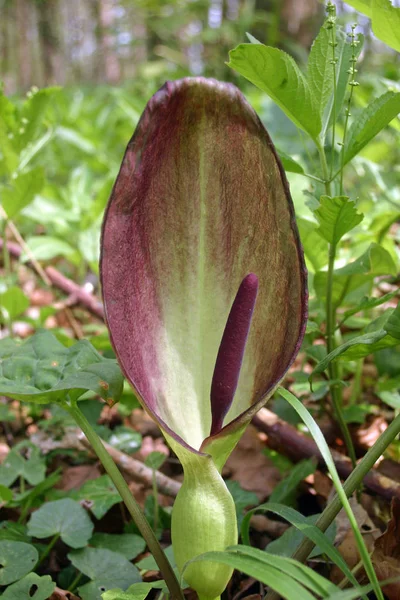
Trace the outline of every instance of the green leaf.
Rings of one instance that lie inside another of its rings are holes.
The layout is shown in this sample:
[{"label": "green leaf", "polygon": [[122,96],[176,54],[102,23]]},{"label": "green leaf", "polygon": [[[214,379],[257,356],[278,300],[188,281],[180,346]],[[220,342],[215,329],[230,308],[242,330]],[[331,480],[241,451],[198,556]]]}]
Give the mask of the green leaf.
[{"label": "green leaf", "polygon": [[347,138],[344,156],[344,162],[347,163],[357,154],[383,129],[400,113],[400,92],[396,92],[388,91],[365,107],[355,118],[349,130]]},{"label": "green leaf", "polygon": [[164,453],[157,451],[153,451],[146,457],[145,462],[146,466],[154,470],[158,470],[164,463],[166,461],[167,457]]},{"label": "green leaf", "polygon": [[145,600],[151,589],[155,587],[157,582],[140,582],[134,584],[128,588],[129,589],[125,592],[120,588],[111,589],[102,594],[102,600]]},{"label": "green leaf", "polygon": [[[63,240],[58,238],[46,235],[41,235],[39,236],[31,236],[26,241],[28,246],[36,260],[49,260],[59,256],[70,258],[76,251],[70,244]],[[29,260],[29,256],[25,254],[22,255],[22,260],[27,261]]]},{"label": "green leaf", "polygon": [[101,519],[108,511],[113,506],[121,502],[121,498],[113,483],[108,475],[102,475],[102,476],[86,482],[80,489],[78,493],[78,499],[85,501],[91,511],[97,519]]},{"label": "green leaf", "polygon": [[300,236],[307,262],[307,267],[315,272],[318,271],[328,263],[328,243],[320,235],[316,224],[311,221],[301,218],[297,218],[297,225],[299,230]]},{"label": "green leaf", "polygon": [[44,170],[40,167],[39,167],[23,173],[19,173],[15,179],[12,179],[12,188],[3,188],[1,194],[3,207],[9,218],[12,219],[26,206],[32,201],[34,197],[42,188],[44,184]]},{"label": "green leaf", "polygon": [[[309,524],[313,527],[319,516],[320,515],[312,515],[304,518],[304,521],[299,522],[299,528],[292,526],[287,529],[281,536],[268,544],[265,550],[273,554],[290,557],[305,538],[304,534],[302,532],[302,526],[305,530]],[[327,543],[324,547],[331,545],[332,548],[336,532],[335,522],[333,523],[323,535]],[[308,558],[311,559],[321,555],[323,551],[317,544]],[[333,553],[337,559],[337,553]],[[347,574],[349,573],[349,569],[347,569]],[[320,531],[317,527],[316,530]]]},{"label": "green leaf", "polygon": [[353,308],[348,310],[343,313],[341,321],[342,323],[350,317],[357,313],[362,311],[366,311],[379,306],[387,302],[397,295],[399,294],[399,290],[396,290],[377,298],[371,297],[372,298],[364,297],[358,305]]},{"label": "green leaf", "polygon": [[364,14],[372,20],[372,29],[374,33],[379,39],[398,52],[400,52],[400,8],[394,7],[390,0],[346,0],[346,2]]},{"label": "green leaf", "polygon": [[78,587],[82,600],[102,600],[102,593],[108,590],[118,587],[125,591],[131,584],[142,581],[138,569],[122,555],[109,550],[89,547],[81,550],[69,552],[68,557],[71,562],[78,570],[91,579],[90,583]]},{"label": "green leaf", "polygon": [[302,166],[296,161],[294,159],[284,152],[280,150],[277,150],[280,159],[283,167],[286,172],[291,172],[300,174],[304,174],[304,170]]},{"label": "green leaf", "polygon": [[373,567],[371,559],[349,501],[347,497],[338,474],[334,461],[326,441],[319,427],[313,418],[307,410],[297,398],[287,390],[279,387],[278,392],[296,411],[308,429],[320,451],[326,464],[335,488],[351,526],[364,567],[369,579],[378,598],[382,598],[382,595],[377,577]]},{"label": "green leaf", "polygon": [[[346,297],[350,293],[376,277],[382,275],[396,275],[397,269],[392,257],[388,251],[378,244],[372,243],[364,254],[354,261],[343,267],[334,271],[332,296],[334,304],[340,304]],[[315,274],[314,281],[314,288],[319,299],[326,300],[327,280],[327,271],[320,271]]]},{"label": "green leaf", "polygon": [[25,312],[30,305],[30,301],[20,288],[13,286],[0,294],[0,321],[5,322],[3,321],[9,319],[13,320]]},{"label": "green leaf", "polygon": [[307,460],[302,460],[293,467],[291,469],[288,475],[282,480],[278,484],[274,489],[270,497],[270,502],[279,503],[289,503],[294,499],[296,490],[301,482],[308,476],[316,471],[317,464],[314,459],[309,459]]},{"label": "green leaf", "polygon": [[31,485],[37,485],[45,479],[46,467],[44,459],[41,456],[39,448],[28,441],[22,441],[14,446],[9,452],[0,467],[0,484],[7,486],[12,485],[18,477],[22,477]]},{"label": "green leaf", "polygon": [[32,513],[28,525],[28,532],[31,536],[39,539],[52,537],[58,534],[65,544],[73,548],[79,548],[85,546],[92,535],[94,525],[87,513],[80,504],[68,498],[67,498],[43,504],[39,509]]},{"label": "green leaf", "polygon": [[[110,445],[119,450],[126,453],[132,453],[136,452],[140,449],[142,441],[142,437],[139,432],[135,431],[131,428],[122,426],[117,426],[112,430],[110,437],[106,440]],[[165,455],[163,455],[165,460]]]},{"label": "green leaf", "polygon": [[89,542],[90,546],[110,550],[122,554],[126,559],[131,560],[135,558],[145,550],[146,544],[145,540],[137,534],[117,534],[95,533]]},{"label": "green leaf", "polygon": [[1,484],[0,485],[0,503],[1,505],[9,503],[13,498],[13,494],[11,490],[7,487]]},{"label": "green leaf", "polygon": [[335,585],[306,566],[289,558],[273,555],[258,549],[239,545],[227,549],[225,552],[208,552],[199,556],[192,560],[188,564],[196,562],[207,561],[225,564],[246,574],[267,585],[289,600],[311,600],[316,597],[310,594],[309,589],[319,596],[325,596],[329,593],[332,593],[338,589]]},{"label": "green leaf", "polygon": [[24,578],[8,587],[1,597],[4,600],[48,600],[57,585],[52,581],[50,576],[46,575],[41,577],[34,573],[30,573],[24,577]]},{"label": "green leaf", "polygon": [[82,340],[68,348],[64,346],[48,331],[40,331],[21,344],[8,338],[0,340],[0,393],[14,399],[39,403],[62,402],[68,396],[74,401],[86,391],[91,390],[109,402],[117,402],[123,390],[123,377],[115,360],[103,358],[88,341]]},{"label": "green leaf", "polygon": [[[140,571],[148,572],[149,571],[158,571],[159,568],[154,558],[150,555],[150,556],[146,557],[138,562],[137,561],[136,565]],[[164,549],[165,554],[172,566],[175,567],[176,565],[172,545],[165,548]]]},{"label": "green leaf", "polygon": [[[310,382],[315,375],[323,372],[333,360],[340,358],[342,360],[355,360],[369,355],[383,349],[400,344],[400,333],[398,329],[400,313],[400,303],[393,312],[387,311],[386,320],[382,324],[382,319],[379,320],[382,326],[381,328],[369,331],[359,336],[354,337],[336,348],[317,364],[310,376]],[[393,334],[398,336],[397,338]]]},{"label": "green leaf", "polygon": [[235,504],[238,526],[239,530],[244,516],[244,510],[251,506],[257,505],[259,500],[257,496],[254,492],[243,490],[238,481],[231,480],[226,480],[225,482],[227,487],[233,498]]},{"label": "green leaf", "polygon": [[27,543],[7,540],[0,540],[0,585],[4,586],[20,579],[30,572],[36,564],[38,559],[38,553],[35,547]]},{"label": "green leaf", "polygon": [[334,197],[326,196],[321,196],[320,203],[320,207],[313,212],[320,225],[318,232],[328,243],[335,245],[341,240],[344,235],[358,225],[363,219],[363,215],[357,212],[355,202],[344,196],[338,196]]},{"label": "green leaf", "polygon": [[[252,510],[247,513],[243,522],[241,533],[243,541],[250,546],[249,534],[248,534],[251,515],[258,511],[270,511],[282,517],[305,536],[313,541],[318,549],[313,550],[314,556],[322,552],[331,559],[333,563],[337,565],[353,584],[357,583],[349,568],[340,553],[335,547],[327,532],[323,532],[312,522],[293,508],[278,504],[273,504],[268,502]],[[332,533],[334,528],[330,528]]]},{"label": "green leaf", "polygon": [[[332,30],[327,28],[325,23],[321,28],[311,47],[307,65],[307,78],[313,99],[321,121],[328,106],[328,102],[333,94],[333,85],[334,81],[332,64],[333,52],[331,43],[332,39]],[[335,57],[338,54],[336,46],[335,51]]]},{"label": "green leaf", "polygon": [[306,79],[291,56],[276,48],[269,47],[262,44],[241,44],[229,53],[230,60],[228,66],[240,73],[259,88],[268,94],[271,98],[293,122],[296,126],[307,132],[315,141],[321,130],[321,120],[318,109],[315,104],[310,87]]},{"label": "green leaf", "polygon": [[2,521],[0,524],[0,540],[8,540],[24,542],[28,543],[31,542],[31,538],[26,535],[26,526],[12,521]]}]

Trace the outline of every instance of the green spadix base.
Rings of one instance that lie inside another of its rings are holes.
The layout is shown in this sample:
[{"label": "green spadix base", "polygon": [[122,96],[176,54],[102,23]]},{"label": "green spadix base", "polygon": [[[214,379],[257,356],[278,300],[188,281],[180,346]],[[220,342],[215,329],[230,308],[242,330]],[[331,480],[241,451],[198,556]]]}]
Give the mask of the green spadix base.
[{"label": "green spadix base", "polygon": [[187,583],[197,592],[200,600],[216,600],[225,589],[234,570],[224,565],[208,562],[197,562],[184,567],[188,561],[208,551],[224,551],[226,547],[237,544],[238,536],[236,514],[234,502],[211,456],[195,454],[168,437],[168,441],[182,463],[184,471],[184,481],[175,501],[172,514],[172,524],[171,528],[173,549],[177,567]]}]

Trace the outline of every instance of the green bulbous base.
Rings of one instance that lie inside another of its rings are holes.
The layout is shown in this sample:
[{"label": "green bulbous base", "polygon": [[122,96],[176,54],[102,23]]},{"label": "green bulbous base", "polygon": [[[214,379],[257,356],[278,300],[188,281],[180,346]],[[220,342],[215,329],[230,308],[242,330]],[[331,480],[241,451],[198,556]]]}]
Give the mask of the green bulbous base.
[{"label": "green bulbous base", "polygon": [[184,482],[175,501],[172,514],[172,541],[176,563],[185,580],[198,594],[201,600],[216,600],[225,589],[233,573],[233,569],[227,566],[207,561],[195,562],[184,569],[185,564],[190,560],[208,551],[224,551],[228,546],[235,545],[238,540],[236,513],[233,499],[211,457],[207,455],[196,455],[185,450],[185,456],[179,455],[184,468]]}]

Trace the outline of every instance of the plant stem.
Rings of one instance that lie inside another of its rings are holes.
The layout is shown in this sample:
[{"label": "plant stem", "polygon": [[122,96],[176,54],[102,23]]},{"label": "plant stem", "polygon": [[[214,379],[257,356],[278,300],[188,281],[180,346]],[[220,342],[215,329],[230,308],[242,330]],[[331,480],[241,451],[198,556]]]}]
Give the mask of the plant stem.
[{"label": "plant stem", "polygon": [[146,542],[149,549],[155,559],[172,597],[176,600],[183,600],[183,595],[175,574],[155,535],[138,504],[132,495],[130,490],[123,476],[105,448],[100,437],[99,437],[78,407],[76,403],[65,407],[74,419],[87,438],[100,461],[116,487],[129,512]]},{"label": "plant stem", "polygon": [[39,561],[36,566],[37,567],[42,564],[49,554],[58,540],[61,534],[57,533],[51,540],[45,549],[42,555],[41,556]]},{"label": "plant stem", "polygon": [[[336,256],[337,245],[333,243],[329,245],[329,257],[327,277],[326,308],[326,341],[328,354],[335,349],[335,342],[334,337],[336,325],[336,306],[333,300],[334,265]],[[356,457],[354,447],[348,427],[343,415],[342,404],[342,393],[340,385],[334,383],[331,387],[331,398],[336,420],[339,426],[354,468],[356,464]],[[329,179],[327,162],[324,148],[322,143],[319,143],[318,148],[323,176],[325,180],[325,191],[328,196],[332,195],[331,183]],[[335,381],[339,379],[338,365],[335,361],[331,361],[328,367],[329,379]]]},{"label": "plant stem", "polygon": [[74,593],[79,583],[83,576],[84,575],[80,572],[79,571],[77,575],[71,584],[68,587],[71,593]]},{"label": "plant stem", "polygon": [[[350,497],[359,486],[364,478],[387,448],[395,439],[400,432],[400,414],[392,422],[373,445],[348,478],[343,485],[346,496]],[[326,530],[336,517],[342,508],[342,503],[337,493],[333,499],[324,510],[315,525],[324,533]],[[311,540],[305,539],[298,547],[291,557],[299,562],[305,562],[315,545]],[[270,590],[266,596],[265,600],[278,600],[279,596],[274,591]]]},{"label": "plant stem", "polygon": [[156,471],[157,470],[153,469],[152,481],[152,485],[154,500],[154,530],[157,531],[158,525],[159,506],[158,503],[158,491],[156,477]]}]

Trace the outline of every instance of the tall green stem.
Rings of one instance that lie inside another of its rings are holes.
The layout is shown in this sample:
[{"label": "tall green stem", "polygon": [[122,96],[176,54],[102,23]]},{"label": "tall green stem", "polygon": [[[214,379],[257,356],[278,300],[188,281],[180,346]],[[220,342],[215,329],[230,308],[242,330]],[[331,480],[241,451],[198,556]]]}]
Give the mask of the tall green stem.
[{"label": "tall green stem", "polygon": [[[335,341],[334,336],[336,324],[336,306],[333,300],[334,267],[336,255],[337,244],[329,244],[329,257],[327,277],[326,306],[326,334],[327,352],[330,353],[335,349]],[[332,403],[336,419],[340,429],[354,469],[356,463],[356,457],[354,447],[348,427],[343,415],[341,386],[334,382],[331,386],[331,393]],[[325,191],[328,196],[332,195],[331,183],[329,179],[328,167],[324,148],[322,143],[319,143],[318,148],[323,176],[325,183]],[[329,380],[336,381],[340,380],[338,366],[335,361],[331,361],[328,368]]]},{"label": "tall green stem", "polygon": [[[377,440],[344,483],[343,488],[347,497],[350,497],[361,484],[363,479],[368,473],[386,449],[395,439],[400,432],[400,416],[399,414]],[[328,505],[320,516],[316,524],[319,529],[324,532],[334,520],[342,508],[342,502],[337,494]],[[292,556],[292,558],[301,562],[305,562],[315,545],[311,540],[305,539],[299,546]],[[266,596],[265,600],[278,600],[280,596],[271,590]]]},{"label": "tall green stem", "polygon": [[182,592],[174,572],[157,539],[154,533],[131,492],[127,484],[118,468],[108,453],[99,437],[75,403],[70,406],[65,407],[74,419],[87,438],[106,471],[112,480],[133,519],[146,542],[149,549],[155,559],[172,597],[175,600],[184,600]]}]

